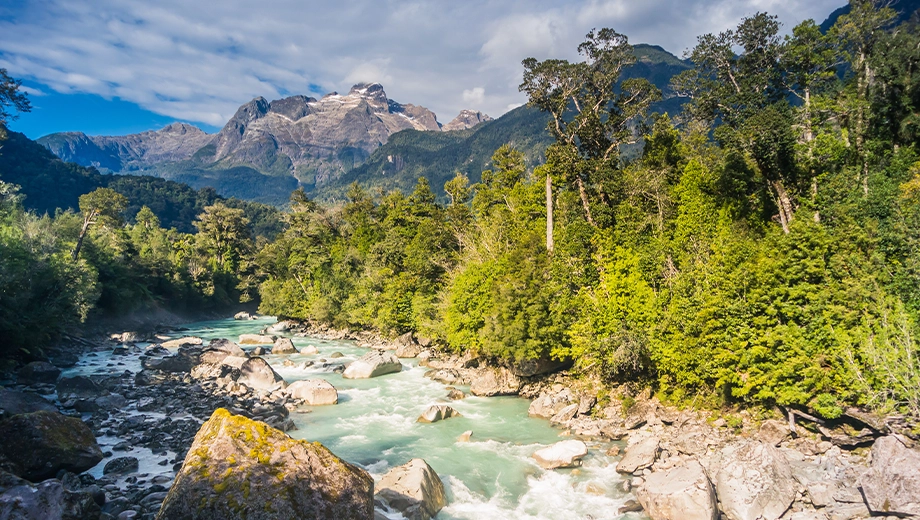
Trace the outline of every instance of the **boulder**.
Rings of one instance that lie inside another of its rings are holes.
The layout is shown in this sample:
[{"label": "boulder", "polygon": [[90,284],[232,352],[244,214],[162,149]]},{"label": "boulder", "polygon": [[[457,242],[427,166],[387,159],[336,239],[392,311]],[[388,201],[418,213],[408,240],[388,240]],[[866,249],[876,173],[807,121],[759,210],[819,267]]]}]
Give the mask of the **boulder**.
[{"label": "boulder", "polygon": [[94,400],[94,404],[99,408],[105,410],[109,410],[122,409],[126,407],[128,403],[127,399],[122,394],[112,393],[111,394],[99,397]]},{"label": "boulder", "polygon": [[579,407],[579,403],[575,403],[567,406],[563,408],[556,414],[550,418],[551,423],[558,424],[563,424],[574,418],[578,411]]},{"label": "boulder", "polygon": [[313,345],[308,345],[308,346],[301,349],[300,350],[300,354],[305,355],[314,355],[319,353],[318,348]]},{"label": "boulder", "polygon": [[467,396],[462,391],[455,388],[450,389],[446,397],[447,399],[452,400],[462,400]]},{"label": "boulder", "polygon": [[617,472],[625,474],[631,474],[639,470],[652,466],[655,462],[657,458],[659,449],[659,439],[656,437],[650,437],[629,446],[625,449],[624,455],[616,467]]},{"label": "boulder", "polygon": [[263,358],[257,357],[248,358],[240,365],[240,376],[236,382],[247,385],[251,389],[272,391],[284,388],[286,384],[284,380]]},{"label": "boulder", "polygon": [[531,377],[537,375],[548,374],[566,368],[571,367],[572,361],[560,361],[551,359],[548,357],[542,357],[537,359],[531,359],[515,362],[511,367],[511,371],[515,376],[522,377]]},{"label": "boulder", "polygon": [[478,396],[516,395],[520,388],[521,382],[511,371],[506,368],[487,368],[482,370],[472,379],[470,390],[473,395]]},{"label": "boulder", "polygon": [[137,472],[139,467],[139,460],[135,457],[117,457],[107,462],[103,469],[103,475],[114,474],[125,474]]},{"label": "boulder", "polygon": [[414,358],[418,356],[422,351],[422,347],[415,343],[405,345],[399,345],[395,351],[396,356],[399,358]]},{"label": "boulder", "polygon": [[100,518],[101,509],[89,491],[72,491],[66,488],[60,480],[50,479],[37,484],[32,483],[0,470],[0,518],[7,520],[95,520]]},{"label": "boulder", "polygon": [[268,353],[264,347],[258,346],[252,350],[251,355],[256,356],[260,356],[264,355]]},{"label": "boulder", "polygon": [[459,417],[462,415],[447,404],[435,404],[430,406],[421,414],[417,420],[417,422],[424,423],[432,423],[447,419],[454,417]]},{"label": "boulder", "polygon": [[298,352],[290,338],[280,338],[275,341],[271,351],[272,354],[275,355],[292,354]]},{"label": "boulder", "polygon": [[234,315],[234,320],[252,320],[256,318],[253,315],[248,312],[244,311],[240,311]]},{"label": "boulder", "polygon": [[178,348],[184,346],[195,346],[203,344],[203,340],[199,337],[188,336],[163,342],[160,345],[165,348]]},{"label": "boulder", "polygon": [[646,477],[644,482],[635,492],[641,505],[652,520],[718,520],[719,514],[715,492],[709,479],[700,463],[694,460],[684,465],[665,471],[654,472]]},{"label": "boulder", "polygon": [[178,347],[176,354],[160,358],[156,357],[150,357],[142,359],[142,367],[146,369],[157,370],[173,373],[179,373],[190,372],[192,368],[199,364],[202,350],[199,346],[191,345]]},{"label": "boulder", "polygon": [[790,437],[791,433],[788,424],[782,421],[774,420],[767,420],[762,423],[758,433],[758,438],[769,445],[777,446],[785,440]]},{"label": "boulder", "polygon": [[374,350],[368,353],[350,364],[343,373],[343,377],[347,379],[359,379],[375,377],[386,374],[400,372],[402,369],[402,365],[398,358],[391,352],[379,351]]},{"label": "boulder", "polygon": [[442,481],[432,468],[422,459],[411,459],[407,464],[393,468],[385,474],[377,485],[376,496],[386,501],[389,506],[400,511],[407,520],[427,520],[434,517],[447,503],[447,499]]},{"label": "boulder", "polygon": [[208,346],[208,349],[225,352],[233,356],[246,357],[246,353],[240,348],[238,344],[226,339],[212,339]]},{"label": "boulder", "polygon": [[283,320],[273,324],[267,328],[267,331],[271,333],[276,333],[287,332],[291,330],[296,324],[289,320]]},{"label": "boulder", "polygon": [[456,384],[462,384],[463,377],[456,369],[444,368],[442,369],[427,370],[423,377],[429,378],[440,383],[449,385]]},{"label": "boulder", "polygon": [[464,432],[457,438],[458,442],[469,442],[472,435],[473,435],[473,430],[469,430]]},{"label": "boulder", "polygon": [[185,519],[242,519],[332,518],[346,520],[365,520],[373,517],[373,480],[367,472],[340,459],[319,443],[296,440],[264,423],[233,415],[225,409],[217,409],[198,432],[174,483],[168,493],[156,518],[160,520]]},{"label": "boulder", "polygon": [[715,475],[714,481],[717,494],[722,506],[723,513],[731,520],[776,520],[785,513],[795,498],[798,486],[793,476],[790,464],[784,455],[774,446],[763,442],[742,440],[726,445],[715,457],[712,465]]},{"label": "boulder", "polygon": [[911,515],[920,516],[920,451],[908,448],[897,436],[886,436],[876,440],[871,449],[871,466],[860,478],[858,483],[869,509],[874,513],[889,515]]},{"label": "boulder", "polygon": [[554,444],[548,447],[536,451],[532,456],[541,467],[545,469],[549,469],[575,467],[581,465],[581,458],[587,455],[588,451],[586,444],[578,440],[566,440]]},{"label": "boulder", "polygon": [[0,419],[19,414],[40,411],[56,412],[57,408],[49,401],[34,393],[14,391],[0,387]]},{"label": "boulder", "polygon": [[228,352],[220,350],[209,349],[204,350],[199,357],[199,366],[203,364],[206,365],[218,365],[222,364],[224,359],[230,356]]},{"label": "boulder", "polygon": [[296,381],[292,383],[287,387],[286,392],[292,397],[298,399],[303,399],[309,405],[313,406],[337,404],[338,398],[337,391],[334,386],[327,381],[319,379]]},{"label": "boulder", "polygon": [[53,477],[62,469],[78,473],[88,470],[102,460],[103,455],[92,432],[81,420],[50,411],[39,411],[12,416],[0,422],[0,453],[9,463],[9,467],[14,474],[35,482]]},{"label": "boulder", "polygon": [[273,344],[276,339],[276,336],[265,335],[255,334],[243,334],[239,336],[239,344],[247,344],[262,345]]},{"label": "boulder", "polygon": [[61,373],[61,370],[48,362],[40,361],[35,361],[27,364],[18,370],[17,375],[17,382],[24,385],[41,384],[52,384],[56,382]]},{"label": "boulder", "polygon": [[551,418],[560,412],[564,408],[574,403],[574,397],[569,389],[565,388],[557,392],[549,392],[541,393],[531,404],[528,410],[528,415],[546,418]]}]

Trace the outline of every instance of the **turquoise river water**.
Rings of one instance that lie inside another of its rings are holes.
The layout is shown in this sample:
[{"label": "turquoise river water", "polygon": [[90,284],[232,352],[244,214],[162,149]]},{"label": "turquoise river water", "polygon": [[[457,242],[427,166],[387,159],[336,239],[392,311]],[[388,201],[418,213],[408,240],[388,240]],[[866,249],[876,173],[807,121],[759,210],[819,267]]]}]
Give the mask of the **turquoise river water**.
[{"label": "turquoise river water", "polygon": [[[428,405],[446,401],[445,385],[423,377],[426,370],[414,360],[404,359],[402,372],[364,380],[347,380],[327,369],[283,367],[285,358],[297,363],[327,359],[334,351],[345,355],[335,363],[350,363],[368,351],[353,342],[291,337],[297,349],[314,344],[320,352],[315,355],[263,356],[288,383],[303,379],[326,379],[340,392],[338,405],[306,408],[290,415],[298,429],[290,432],[291,437],[321,442],[337,455],[368,470],[377,480],[389,469],[417,457],[426,460],[443,479],[450,503],[438,515],[437,520],[574,519],[646,519],[637,513],[617,514],[618,509],[630,497],[620,489],[624,479],[614,471],[616,460],[603,454],[611,444],[588,442],[589,452],[581,468],[544,471],[531,459],[532,452],[562,439],[562,430],[552,427],[547,420],[528,417],[529,400],[513,397],[470,397],[449,403],[463,416],[428,425],[415,421]],[[204,339],[227,338],[236,341],[241,333],[256,333],[275,321],[272,317],[249,321],[220,320],[187,324],[187,330],[175,335],[195,335]],[[469,443],[456,440],[466,430],[474,431]],[[82,363],[69,372],[89,372],[92,366]]]}]

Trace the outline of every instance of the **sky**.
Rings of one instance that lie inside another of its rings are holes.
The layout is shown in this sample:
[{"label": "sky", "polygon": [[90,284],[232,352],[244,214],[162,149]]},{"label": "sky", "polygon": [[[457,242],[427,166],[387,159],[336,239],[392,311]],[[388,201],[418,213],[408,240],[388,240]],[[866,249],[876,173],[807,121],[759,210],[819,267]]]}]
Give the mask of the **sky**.
[{"label": "sky", "polygon": [[341,0],[334,2],[311,0],[223,0],[216,2],[173,0],[0,0],[0,67],[22,82],[34,108],[9,126],[33,139],[57,131],[81,131],[91,135],[117,135],[157,129],[175,120],[192,123],[211,133],[219,129],[242,104],[259,95],[271,100],[297,94],[318,97],[332,91],[347,92],[355,82],[380,82],[391,99],[432,109],[444,124],[464,109],[480,110],[496,118],[527,100],[517,89],[521,78],[524,57],[578,59],[576,48],[591,28],[610,27],[628,36],[630,43],[654,43],[679,56],[695,44],[697,35],[731,29],[743,18],[762,10],[778,16],[785,31],[811,17],[819,23],[846,0],[461,0]]}]

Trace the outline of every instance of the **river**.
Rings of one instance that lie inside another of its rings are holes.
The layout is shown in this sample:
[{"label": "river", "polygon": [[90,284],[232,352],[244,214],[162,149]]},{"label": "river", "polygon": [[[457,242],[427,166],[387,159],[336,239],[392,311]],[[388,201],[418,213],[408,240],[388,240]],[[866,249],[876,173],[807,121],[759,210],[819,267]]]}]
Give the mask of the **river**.
[{"label": "river", "polygon": [[[470,397],[449,403],[463,416],[431,424],[415,422],[429,404],[446,401],[445,385],[423,377],[426,369],[413,360],[403,360],[404,371],[367,380],[348,380],[326,368],[283,367],[285,358],[297,363],[327,359],[337,351],[344,356],[335,363],[351,362],[368,351],[352,341],[330,341],[312,338],[291,337],[297,349],[313,344],[319,351],[317,355],[263,356],[288,383],[303,379],[326,379],[340,392],[337,406],[308,407],[290,414],[298,429],[290,432],[291,437],[321,442],[346,461],[360,465],[378,479],[389,469],[416,457],[426,460],[444,481],[450,503],[438,515],[437,520],[544,519],[638,519],[647,517],[637,513],[618,514],[618,510],[630,496],[622,491],[623,477],[614,471],[616,461],[604,453],[612,444],[588,442],[589,452],[581,468],[544,471],[530,457],[534,451],[565,438],[547,420],[528,417],[529,400],[513,397]],[[187,324],[175,337],[190,335],[209,340],[215,338],[237,339],[240,334],[257,332],[276,321],[271,317],[251,321],[219,320]],[[84,360],[66,374],[89,373],[111,363],[110,357],[98,356]],[[140,366],[123,359],[117,369],[137,371]],[[469,443],[456,440],[466,430],[474,431]],[[389,514],[389,518],[403,518],[397,514]],[[457,387],[468,394],[467,387]]]}]

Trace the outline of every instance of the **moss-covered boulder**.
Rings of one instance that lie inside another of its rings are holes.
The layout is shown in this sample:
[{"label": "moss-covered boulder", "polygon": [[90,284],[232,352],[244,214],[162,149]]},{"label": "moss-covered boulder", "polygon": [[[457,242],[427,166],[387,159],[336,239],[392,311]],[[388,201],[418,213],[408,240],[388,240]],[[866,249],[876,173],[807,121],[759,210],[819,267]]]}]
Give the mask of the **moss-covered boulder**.
[{"label": "moss-covered boulder", "polygon": [[233,415],[225,409],[218,409],[198,432],[176,480],[157,515],[157,520],[204,520],[322,518],[349,520],[373,518],[373,480],[368,473],[340,459],[319,443],[296,440],[264,423]]},{"label": "moss-covered boulder", "polygon": [[5,469],[21,477],[36,482],[53,477],[62,469],[77,473],[90,469],[102,460],[103,454],[92,432],[81,420],[50,411],[39,411],[12,416],[0,422],[0,455],[4,460]]}]

